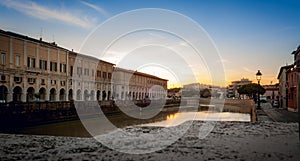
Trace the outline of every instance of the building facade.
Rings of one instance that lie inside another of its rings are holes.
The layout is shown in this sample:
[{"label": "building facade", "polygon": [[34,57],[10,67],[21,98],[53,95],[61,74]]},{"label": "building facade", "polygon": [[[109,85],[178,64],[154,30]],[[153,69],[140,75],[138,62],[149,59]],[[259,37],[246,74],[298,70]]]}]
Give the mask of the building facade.
[{"label": "building facade", "polygon": [[277,78],[279,79],[279,91],[280,97],[282,101],[282,107],[292,111],[297,111],[299,110],[300,102],[300,45],[299,45],[296,50],[291,53],[294,57],[294,63],[290,65],[282,67],[281,68],[279,74]]},{"label": "building facade", "polygon": [[291,69],[293,65],[285,65],[287,66],[282,66],[280,69],[277,79],[279,80],[278,90],[279,100],[279,107],[283,108],[284,109],[288,109],[288,88],[287,84],[288,80],[288,76],[287,71]]},{"label": "building facade", "polygon": [[240,98],[240,96],[238,92],[237,93],[237,89],[244,85],[252,83],[253,82],[248,79],[242,78],[241,80],[237,81],[233,81],[227,88],[227,97],[230,98]]},{"label": "building facade", "polygon": [[0,86],[0,102],[20,102],[43,101],[67,101],[71,100],[88,101],[118,99],[133,99],[156,98],[162,98],[166,96],[167,84],[167,80],[147,74],[139,72],[133,72],[125,69],[117,68],[114,64],[60,47],[57,44],[35,39],[22,35],[6,31],[0,30],[0,68],[1,73]]}]

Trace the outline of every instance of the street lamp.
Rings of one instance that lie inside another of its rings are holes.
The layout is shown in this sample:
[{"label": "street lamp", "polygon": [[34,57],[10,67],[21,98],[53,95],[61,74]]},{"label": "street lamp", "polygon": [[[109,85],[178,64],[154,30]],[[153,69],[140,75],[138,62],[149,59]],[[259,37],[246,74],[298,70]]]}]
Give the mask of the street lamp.
[{"label": "street lamp", "polygon": [[[262,74],[259,69],[258,72],[256,74],[256,78],[258,82],[259,87],[260,86],[260,82]],[[258,91],[258,97],[257,101],[258,101],[257,109],[261,109],[260,103],[260,99],[259,88]]]}]

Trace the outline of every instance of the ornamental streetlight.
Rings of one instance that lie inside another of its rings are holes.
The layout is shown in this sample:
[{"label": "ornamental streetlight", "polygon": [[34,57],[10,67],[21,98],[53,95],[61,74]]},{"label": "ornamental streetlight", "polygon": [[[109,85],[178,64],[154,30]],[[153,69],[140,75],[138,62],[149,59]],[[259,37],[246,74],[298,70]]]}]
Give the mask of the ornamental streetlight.
[{"label": "ornamental streetlight", "polygon": [[[258,82],[258,84],[260,87],[260,82],[262,74],[259,69],[258,72],[256,74],[256,78]],[[260,97],[259,88],[258,89],[258,97],[257,101],[258,101],[257,109],[261,109],[260,102]]]}]

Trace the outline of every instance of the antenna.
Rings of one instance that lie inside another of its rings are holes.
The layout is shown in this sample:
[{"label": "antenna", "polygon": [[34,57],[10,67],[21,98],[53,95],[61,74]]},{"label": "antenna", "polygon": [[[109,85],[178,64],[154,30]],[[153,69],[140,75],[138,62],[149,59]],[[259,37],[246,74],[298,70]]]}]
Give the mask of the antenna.
[{"label": "antenna", "polygon": [[42,41],[43,32],[43,28],[41,26],[40,31],[40,40]]}]

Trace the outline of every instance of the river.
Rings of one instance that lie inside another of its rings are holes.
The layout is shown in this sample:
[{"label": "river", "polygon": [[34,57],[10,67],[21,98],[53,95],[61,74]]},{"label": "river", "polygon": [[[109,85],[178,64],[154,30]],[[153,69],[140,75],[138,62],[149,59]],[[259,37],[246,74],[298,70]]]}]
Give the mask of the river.
[{"label": "river", "polygon": [[81,137],[91,137],[95,134],[90,135],[91,129],[97,129],[97,135],[111,131],[116,129],[134,125],[145,126],[157,126],[164,127],[175,126],[180,124],[186,121],[192,120],[211,121],[235,121],[250,122],[250,115],[248,114],[235,113],[225,112],[210,112],[204,111],[196,112],[192,112],[173,110],[167,110],[161,112],[154,117],[149,119],[138,119],[130,117],[123,113],[118,113],[107,115],[97,115],[97,117],[86,118],[81,120],[77,120],[46,124],[18,129],[11,131],[11,133],[21,134],[38,135],[62,136]]}]

